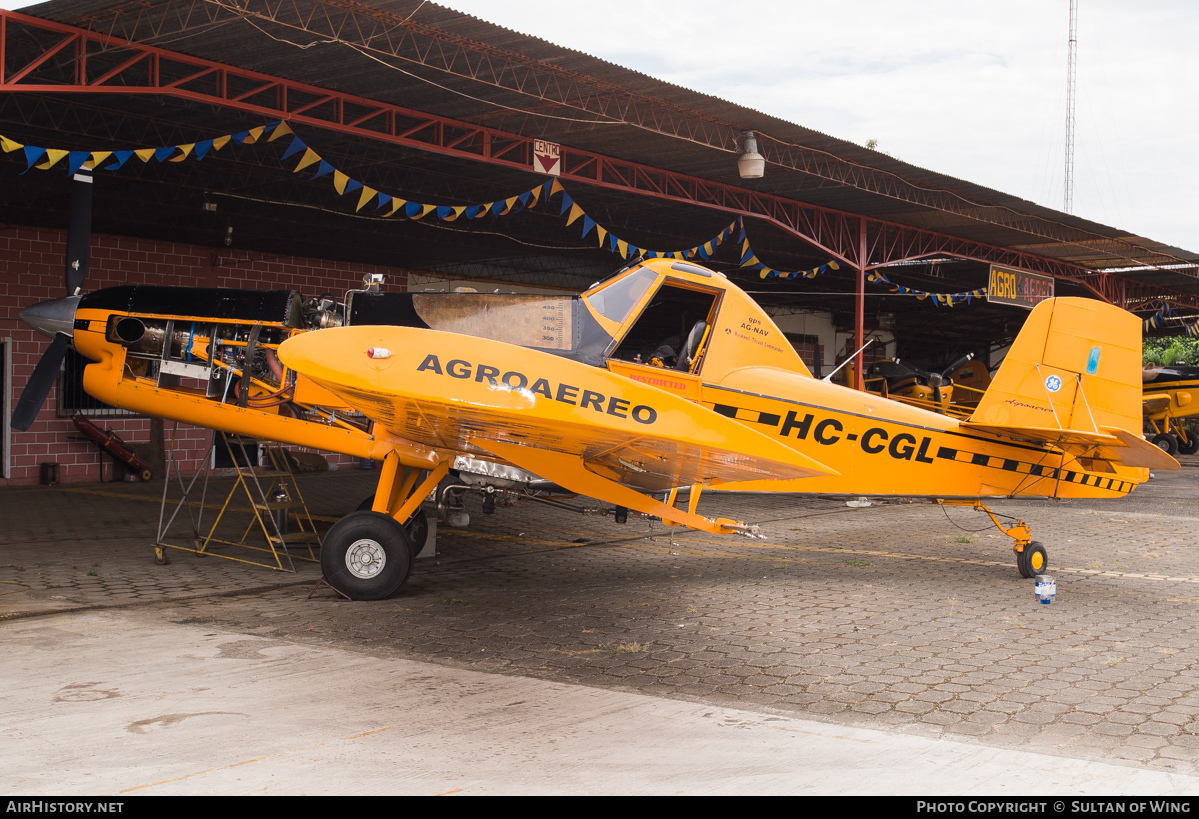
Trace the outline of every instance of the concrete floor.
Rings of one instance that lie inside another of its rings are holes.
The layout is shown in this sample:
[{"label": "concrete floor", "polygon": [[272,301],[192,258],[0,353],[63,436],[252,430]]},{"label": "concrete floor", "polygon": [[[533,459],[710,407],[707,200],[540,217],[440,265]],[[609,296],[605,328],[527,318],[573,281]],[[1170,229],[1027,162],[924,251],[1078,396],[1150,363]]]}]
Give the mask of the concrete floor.
[{"label": "concrete floor", "polygon": [[[1049,549],[1059,602],[1040,608],[1014,568],[1006,539],[958,530],[935,505],[905,503],[850,510],[838,501],[716,496],[700,505],[763,523],[767,540],[720,539],[694,532],[671,539],[658,527],[523,507],[475,517],[467,531],[442,529],[439,558],[421,561],[402,594],[376,603],[320,603],[304,599],[319,572],[307,563],[296,576],[178,552],[169,566],[154,566],[150,550],[159,486],[103,485],[0,491],[0,578],[14,594],[0,596],[2,792],[9,794],[228,793],[635,793],[1186,794],[1199,786],[1199,648],[1194,645],[1199,569],[1194,510],[1199,458],[1181,472],[1164,474],[1119,503],[1004,502],[1001,510],[1026,517]],[[315,514],[331,520],[358,505],[374,476],[336,472],[302,479]],[[978,514],[952,509],[953,522],[982,530]]]}]

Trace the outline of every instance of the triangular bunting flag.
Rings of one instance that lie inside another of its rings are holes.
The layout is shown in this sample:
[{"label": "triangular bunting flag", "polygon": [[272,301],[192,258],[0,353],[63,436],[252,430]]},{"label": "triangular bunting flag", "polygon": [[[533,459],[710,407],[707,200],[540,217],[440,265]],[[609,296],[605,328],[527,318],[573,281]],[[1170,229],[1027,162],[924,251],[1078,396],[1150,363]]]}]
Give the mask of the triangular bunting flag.
[{"label": "triangular bunting flag", "polygon": [[503,213],[506,214],[513,212],[512,209],[517,203],[519,201],[519,197],[514,196],[509,198],[505,200],[505,207]]},{"label": "triangular bunting flag", "polygon": [[475,219],[483,208],[477,205],[473,205],[465,207],[464,214],[467,219]]},{"label": "triangular bunting flag", "polygon": [[333,181],[336,192],[340,195],[344,194],[348,183],[350,180],[348,176],[338,170],[334,170],[333,177]]},{"label": "triangular bunting flag", "polygon": [[246,140],[249,136],[249,131],[242,130],[231,135],[232,139],[239,144],[244,144]]},{"label": "triangular bunting flag", "polygon": [[[592,228],[596,226],[595,221],[585,214],[583,214],[583,230],[581,238],[585,238]],[[582,213],[581,208],[579,213]]]},{"label": "triangular bunting flag", "polygon": [[464,213],[466,209],[466,206],[453,206],[452,209],[453,212],[452,215],[446,218],[445,221],[454,221]]},{"label": "triangular bunting flag", "polygon": [[[308,147],[298,136],[295,136],[287,149],[280,159],[284,161]],[[274,136],[270,137],[273,141]]]},{"label": "triangular bunting flag", "polygon": [[269,137],[268,142],[272,142],[282,136],[295,133],[293,131],[286,122],[280,122],[275,125],[272,135]]},{"label": "triangular bunting flag", "polygon": [[527,207],[531,208],[537,206],[542,188],[542,186],[538,186],[529,191],[528,194],[531,200]]},{"label": "triangular bunting flag", "polygon": [[173,158],[168,161],[175,162],[182,162],[188,157],[195,146],[195,143],[189,143],[189,144],[174,146],[182,151],[181,155]]},{"label": "triangular bunting flag", "polygon": [[598,247],[603,247],[604,242],[607,232],[603,227],[597,224],[596,228],[599,241]]},{"label": "triangular bunting flag", "polygon": [[195,152],[197,161],[202,161],[207,152],[212,149],[214,141],[212,140],[205,140],[200,142],[195,143]]},{"label": "triangular bunting flag", "polygon": [[243,140],[242,140],[244,144],[253,144],[257,142],[262,135],[266,127],[267,126],[260,126],[249,130]]},{"label": "triangular bunting flag", "polygon": [[129,158],[134,155],[134,151],[130,150],[126,150],[122,151],[117,151],[113,152],[113,157],[117,160],[116,164],[109,166],[106,170],[116,170],[122,167]]},{"label": "triangular bunting flag", "polygon": [[38,169],[46,170],[54,166],[55,164],[68,155],[68,151],[57,149],[47,149],[45,152],[45,160],[38,165]]},{"label": "triangular bunting flag", "polygon": [[330,164],[322,159],[319,164],[316,172],[311,179],[314,180],[335,171],[335,168]]},{"label": "triangular bunting flag", "polygon": [[576,204],[572,203],[569,216],[565,225],[569,226],[580,217],[585,215],[581,207]]},{"label": "triangular bunting flag", "polygon": [[405,207],[408,203],[407,201],[400,198],[393,198],[389,212],[385,215],[389,216],[393,215],[400,209]]},{"label": "triangular bunting flag", "polygon": [[410,202],[405,202],[404,205],[405,214],[409,219],[416,217],[416,214],[420,213],[422,207],[420,203]]},{"label": "triangular bunting flag", "polygon": [[363,183],[359,182],[356,180],[350,179],[346,186],[345,193],[351,193],[363,187]]},{"label": "triangular bunting flag", "polygon": [[413,217],[416,219],[422,218],[427,215],[431,212],[435,210],[437,206],[431,205],[426,204],[421,206],[421,210],[419,216]]},{"label": "triangular bunting flag", "polygon": [[301,158],[299,162],[292,173],[297,173],[307,167],[320,161],[320,157],[312,148],[307,148]]},{"label": "triangular bunting flag", "polygon": [[7,138],[7,137],[0,136],[0,147],[6,153],[18,150],[24,147],[23,145]]},{"label": "triangular bunting flag", "polygon": [[213,149],[218,151],[226,145],[232,139],[231,134],[212,139]]},{"label": "triangular bunting flag", "polygon": [[71,151],[68,155],[68,175],[73,175],[82,167],[84,163],[90,159],[92,153],[84,151]]},{"label": "triangular bunting flag", "polygon": [[379,193],[378,196],[378,203],[376,206],[375,210],[378,210],[386,206],[391,203],[393,199],[390,195]]},{"label": "triangular bunting flag", "polygon": [[23,174],[36,165],[34,164],[47,152],[44,148],[29,146],[23,146],[27,162],[27,167]]},{"label": "triangular bunting flag", "polygon": [[562,206],[560,211],[560,215],[565,215],[571,208],[574,204],[573,199],[563,191],[562,202]]},{"label": "triangular bunting flag", "polygon": [[551,196],[559,192],[564,192],[564,189],[559,180],[556,178],[551,181],[551,185],[549,193],[550,197]]},{"label": "triangular bunting flag", "polygon": [[[96,169],[114,153],[110,151],[93,151],[90,156],[90,162],[91,168]],[[120,163],[115,167],[119,167],[119,165],[124,163]]]},{"label": "triangular bunting flag", "polygon": [[153,150],[153,156],[157,161],[161,163],[174,153],[177,148],[174,146],[169,146],[156,149]]},{"label": "triangular bunting flag", "polygon": [[357,206],[355,210],[358,212],[365,206],[367,202],[374,198],[378,193],[378,191],[368,186],[364,186]]},{"label": "triangular bunting flag", "polygon": [[453,214],[451,206],[437,206],[436,209],[437,216],[439,220],[444,221]]}]

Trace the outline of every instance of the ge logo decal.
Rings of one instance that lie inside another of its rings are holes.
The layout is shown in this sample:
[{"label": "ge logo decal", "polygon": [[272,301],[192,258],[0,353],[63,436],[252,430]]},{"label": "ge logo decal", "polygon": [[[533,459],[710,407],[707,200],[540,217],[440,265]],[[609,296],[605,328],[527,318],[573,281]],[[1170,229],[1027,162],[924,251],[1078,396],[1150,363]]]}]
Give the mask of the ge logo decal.
[{"label": "ge logo decal", "polygon": [[1054,393],[1060,390],[1062,383],[1061,378],[1055,375],[1052,375],[1046,378],[1045,383],[1046,388],[1049,392]]}]

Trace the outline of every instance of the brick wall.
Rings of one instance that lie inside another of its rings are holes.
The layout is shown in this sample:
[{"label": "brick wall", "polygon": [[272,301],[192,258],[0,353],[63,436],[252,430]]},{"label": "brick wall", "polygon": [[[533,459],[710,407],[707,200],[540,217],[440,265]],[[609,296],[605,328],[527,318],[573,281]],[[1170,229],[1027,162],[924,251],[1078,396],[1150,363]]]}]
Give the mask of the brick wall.
[{"label": "brick wall", "polygon": [[[408,282],[404,270],[368,265],[293,257],[261,258],[256,254],[114,236],[92,235],[87,291],[124,284],[265,289],[298,289],[306,296],[329,292],[339,294],[360,285],[365,273],[386,273],[386,290],[405,290]],[[0,339],[12,338],[12,389],[13,405],[50,341],[19,321],[18,312],[33,303],[64,296],[65,231],[19,227],[0,230]],[[0,478],[0,486],[37,483],[42,462],[57,462],[62,482],[99,480],[101,459],[97,447],[81,440],[69,419],[56,418],[54,392],[29,432],[11,432],[11,479]],[[175,456],[183,460],[185,473],[195,472],[207,448],[210,432],[179,424]],[[93,418],[100,428],[111,429],[128,442],[148,442],[151,427],[149,419],[141,417]],[[352,460],[346,456],[323,453],[331,462],[348,467]],[[111,459],[104,455],[104,479],[112,479]],[[175,424],[166,422],[165,433],[169,439]],[[11,415],[11,406],[2,409],[6,417]]]}]

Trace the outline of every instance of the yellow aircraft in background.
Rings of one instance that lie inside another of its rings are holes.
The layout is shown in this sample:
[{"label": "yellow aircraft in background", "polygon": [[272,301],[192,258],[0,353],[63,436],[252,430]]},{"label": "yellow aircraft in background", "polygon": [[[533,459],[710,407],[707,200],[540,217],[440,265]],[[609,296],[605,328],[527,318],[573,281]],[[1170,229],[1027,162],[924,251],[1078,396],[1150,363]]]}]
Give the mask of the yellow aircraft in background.
[{"label": "yellow aircraft in background", "polygon": [[[384,464],[372,507],[343,517],[325,537],[320,561],[328,582],[355,599],[385,598],[403,585],[413,564],[404,525],[451,468],[476,484],[516,491],[548,483],[617,506],[618,520],[631,509],[672,524],[713,533],[750,532],[748,523],[699,514],[702,488],[849,496],[922,497],[983,507],[982,499],[1011,497],[1118,498],[1148,478],[1148,468],[1177,469],[1176,461],[1141,437],[1141,322],[1135,316],[1103,302],[1070,298],[1051,299],[1036,306],[971,417],[959,419],[815,379],[762,308],[723,275],[683,260],[639,260],[579,296],[352,291],[342,303],[330,296],[304,301],[296,292],[119,287],[44,303],[21,313],[28,323],[56,339],[18,404],[13,427],[30,426],[69,342],[93,362],[83,375],[86,392],[110,405],[224,431],[379,460]],[[1030,578],[1046,570],[1047,554],[1022,523],[1009,529],[1021,574]],[[676,501],[682,488],[691,488],[685,506]]]}]

